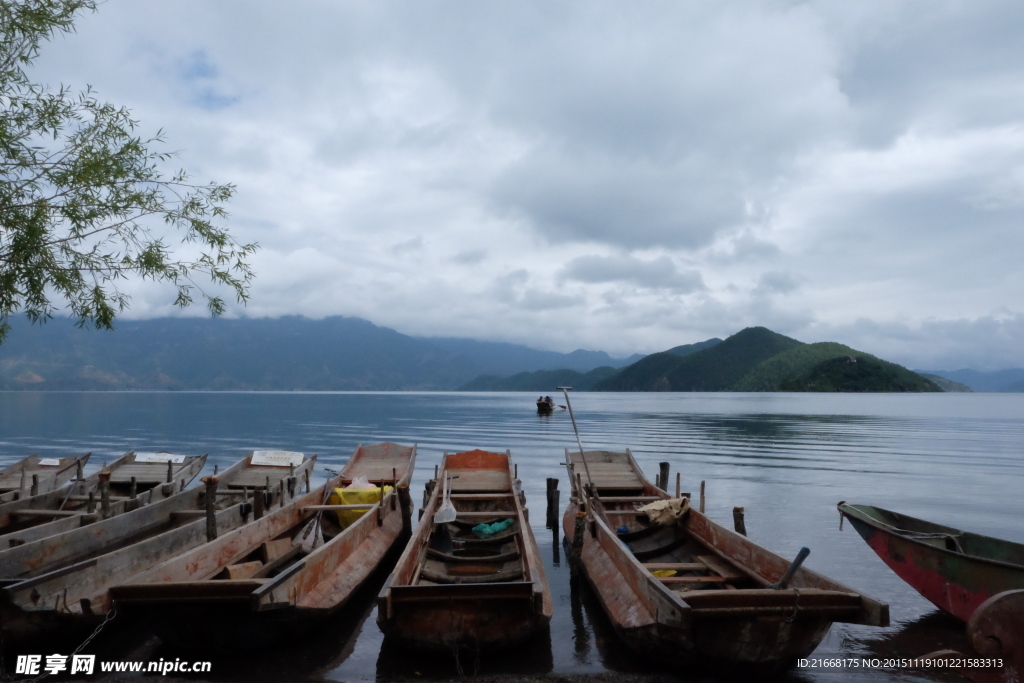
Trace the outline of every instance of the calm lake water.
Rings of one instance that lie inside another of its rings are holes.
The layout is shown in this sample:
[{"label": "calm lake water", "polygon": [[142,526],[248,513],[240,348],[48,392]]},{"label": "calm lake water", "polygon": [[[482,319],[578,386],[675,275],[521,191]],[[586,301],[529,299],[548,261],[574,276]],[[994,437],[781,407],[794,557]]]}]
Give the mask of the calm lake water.
[{"label": "calm lake water", "polygon": [[[682,474],[682,490],[697,493],[705,480],[709,516],[731,528],[733,506],[745,506],[748,536],[783,556],[794,557],[802,545],[812,549],[806,566],[889,604],[893,626],[883,629],[836,624],[818,650],[819,655],[855,657],[914,656],[945,648],[967,650],[962,625],[940,614],[882,563],[849,525],[839,531],[838,501],[870,504],[971,531],[1024,543],[1024,394],[821,395],[787,394],[579,394],[571,396],[585,449],[631,450],[652,481],[661,460]],[[444,450],[511,450],[525,488],[535,534],[544,554],[556,605],[550,633],[519,653],[459,664],[466,673],[538,673],[656,672],[620,646],[589,590],[570,585],[564,548],[544,526],[545,478],[560,477],[564,508],[568,485],[562,465],[565,447],[576,447],[567,412],[538,417],[530,393],[16,393],[0,393],[0,465],[34,452],[53,456],[93,451],[90,471],[130,449],[202,454],[223,468],[253,449],[285,449],[317,454],[321,482],[325,467],[340,468],[358,444],[391,441],[420,444],[412,488],[416,502]],[[385,570],[363,591],[347,614],[303,643],[235,660],[213,658],[212,680],[386,680],[399,677],[448,677],[458,673],[452,657],[428,660],[395,649],[376,628],[373,598],[387,574]],[[962,681],[956,674],[884,671],[832,672],[797,670],[786,678],[791,681]],[[116,647],[129,648],[140,659],[180,657],[149,640],[138,644],[122,633]]]}]

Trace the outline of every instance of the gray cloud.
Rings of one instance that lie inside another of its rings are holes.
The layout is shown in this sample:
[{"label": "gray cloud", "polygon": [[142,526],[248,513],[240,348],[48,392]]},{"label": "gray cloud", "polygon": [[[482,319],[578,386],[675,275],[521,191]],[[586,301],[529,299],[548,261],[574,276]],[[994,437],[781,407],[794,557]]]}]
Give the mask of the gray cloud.
[{"label": "gray cloud", "polygon": [[701,274],[695,271],[680,271],[672,260],[666,256],[647,261],[627,255],[603,256],[589,255],[575,258],[567,264],[560,274],[561,279],[587,283],[604,283],[613,282],[626,283],[641,287],[660,289],[668,289],[678,293],[691,293],[705,288]]}]

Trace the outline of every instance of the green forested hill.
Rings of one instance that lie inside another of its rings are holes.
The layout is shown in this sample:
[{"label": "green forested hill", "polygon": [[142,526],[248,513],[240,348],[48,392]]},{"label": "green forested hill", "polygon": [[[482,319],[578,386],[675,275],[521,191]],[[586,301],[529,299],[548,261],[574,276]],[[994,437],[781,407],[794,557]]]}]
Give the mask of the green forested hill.
[{"label": "green forested hill", "polygon": [[649,356],[625,368],[615,375],[596,384],[594,388],[601,391],[727,391],[762,362],[793,347],[802,346],[801,342],[773,332],[763,327],[755,327],[746,329],[715,345],[682,357],[676,357],[666,352]]},{"label": "green forested hill", "polygon": [[938,384],[904,368],[841,344],[832,342],[806,344],[761,327],[745,329],[723,341],[681,357],[673,356],[672,350],[651,355],[596,383],[593,390],[606,391],[805,391],[872,392],[943,391]]},{"label": "green forested hill", "polygon": [[732,388],[737,391],[777,391],[782,381],[810,372],[813,367],[832,358],[866,355],[842,344],[831,342],[820,342],[795,346],[760,363],[736,383]]},{"label": "green forested hill", "polygon": [[937,384],[898,365],[877,359],[866,354],[862,355],[833,358],[823,361],[801,375],[782,381],[778,389],[782,391],[838,392],[939,392],[944,391]]}]

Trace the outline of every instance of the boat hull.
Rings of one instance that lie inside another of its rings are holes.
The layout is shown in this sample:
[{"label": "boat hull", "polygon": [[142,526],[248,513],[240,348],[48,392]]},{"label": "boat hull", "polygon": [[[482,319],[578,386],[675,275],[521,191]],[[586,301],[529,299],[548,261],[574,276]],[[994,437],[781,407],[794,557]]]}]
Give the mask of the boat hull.
[{"label": "boat hull", "polygon": [[[638,654],[655,658],[664,664],[689,666],[734,675],[772,674],[791,668],[797,660],[811,654],[827,633],[833,621],[831,617],[802,616],[789,620],[785,614],[753,616],[746,618],[710,617],[691,616],[689,620],[670,618],[666,608],[659,617],[658,610],[645,609],[630,597],[648,589],[645,583],[623,575],[620,565],[604,545],[585,529],[581,557],[583,573],[620,638]],[[570,504],[563,519],[564,532],[570,546],[575,538],[576,505]]]},{"label": "boat hull", "polygon": [[[930,531],[917,532],[929,534],[923,541],[901,535],[883,527],[871,514],[894,513],[878,508],[840,504],[840,511],[877,555],[902,579],[941,610],[963,621],[968,621],[980,605],[991,597],[1005,591],[1024,588],[1024,566],[968,554],[957,550],[957,544],[951,540],[961,536],[968,536],[978,541],[988,541],[994,554],[1003,546],[1002,556],[1007,557],[1015,544],[970,534],[902,516],[898,519],[913,522]],[[950,539],[951,548],[946,547],[946,538]]]},{"label": "boat hull", "polygon": [[[730,675],[763,676],[781,672],[813,652],[834,622],[888,626],[888,607],[808,569],[797,566],[788,574],[792,562],[717,524],[682,500],[674,500],[647,480],[629,452],[592,451],[582,454],[565,452],[573,494],[562,521],[575,569],[580,567],[618,634],[634,651],[676,667],[681,665]],[[637,508],[654,503],[649,513]],[[785,575],[786,585],[778,587]]]}]

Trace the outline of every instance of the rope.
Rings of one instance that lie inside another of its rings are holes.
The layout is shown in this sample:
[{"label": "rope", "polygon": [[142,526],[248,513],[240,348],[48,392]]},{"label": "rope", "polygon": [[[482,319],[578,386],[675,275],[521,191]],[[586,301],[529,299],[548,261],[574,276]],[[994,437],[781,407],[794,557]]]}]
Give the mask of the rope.
[{"label": "rope", "polygon": [[[116,609],[113,609],[107,613],[103,622],[99,624],[96,628],[72,653],[68,658],[70,661],[76,655],[80,654],[83,649],[98,635],[109,622],[113,620],[116,615]],[[37,683],[52,673],[45,671],[28,683]]]},{"label": "rope", "polygon": [[792,614],[784,617],[784,621],[788,623],[793,623],[797,616],[799,609],[800,592],[798,588],[794,588],[795,597],[795,601]]}]

